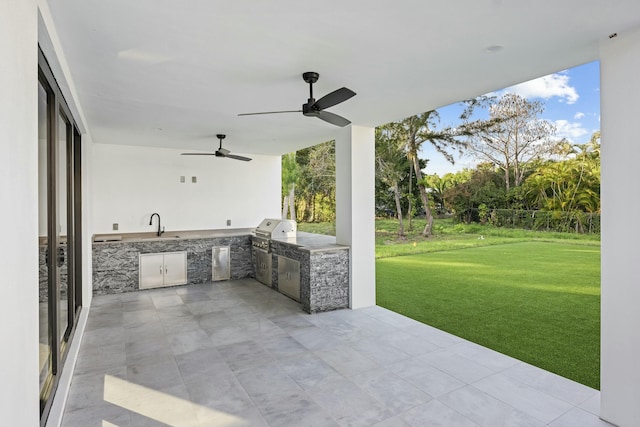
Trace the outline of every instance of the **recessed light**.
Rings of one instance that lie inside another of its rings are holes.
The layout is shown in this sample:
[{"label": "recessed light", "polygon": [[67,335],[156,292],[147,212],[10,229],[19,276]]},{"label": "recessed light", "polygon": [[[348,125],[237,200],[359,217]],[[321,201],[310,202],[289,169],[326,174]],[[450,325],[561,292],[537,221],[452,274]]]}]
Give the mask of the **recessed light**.
[{"label": "recessed light", "polygon": [[484,49],[484,53],[490,54],[494,54],[499,52],[504,49],[504,47],[500,45],[493,45],[489,46]]}]

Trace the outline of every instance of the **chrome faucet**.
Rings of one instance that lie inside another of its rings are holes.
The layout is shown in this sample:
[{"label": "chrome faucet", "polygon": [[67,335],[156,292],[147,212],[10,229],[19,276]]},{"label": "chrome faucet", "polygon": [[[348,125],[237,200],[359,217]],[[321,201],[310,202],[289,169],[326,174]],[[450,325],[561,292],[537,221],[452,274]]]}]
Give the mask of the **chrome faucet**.
[{"label": "chrome faucet", "polygon": [[153,213],[151,216],[150,220],[149,225],[152,225],[152,221],[154,216],[157,216],[158,218],[158,227],[157,236],[161,236],[164,231],[164,227],[161,228],[161,224],[160,215],[157,213]]}]

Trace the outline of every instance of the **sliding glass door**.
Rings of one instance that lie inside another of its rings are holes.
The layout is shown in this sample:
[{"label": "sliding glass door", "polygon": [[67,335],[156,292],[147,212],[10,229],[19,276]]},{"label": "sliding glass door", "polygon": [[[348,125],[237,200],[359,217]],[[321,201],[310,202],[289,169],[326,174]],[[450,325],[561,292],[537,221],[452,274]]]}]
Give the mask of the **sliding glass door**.
[{"label": "sliding glass door", "polygon": [[48,178],[48,142],[49,138],[48,107],[52,99],[49,92],[43,83],[39,81],[38,88],[38,102],[39,108],[38,115],[39,145],[38,143],[39,171],[38,189],[39,193],[39,350],[40,384],[41,396],[46,395],[51,387],[52,377],[52,352],[51,331],[53,326],[50,321],[48,272],[49,274],[48,259],[48,233],[47,229],[48,223],[48,190],[47,186]]},{"label": "sliding glass door", "polygon": [[39,80],[38,84],[39,132],[38,154],[39,160],[39,245],[40,263],[39,267],[40,289],[39,295],[40,355],[40,391],[41,425],[45,423],[51,403],[68,350],[80,306],[81,278],[80,255],[80,187],[79,183],[80,177],[80,137],[69,109],[58,87],[44,56],[39,51]]}]

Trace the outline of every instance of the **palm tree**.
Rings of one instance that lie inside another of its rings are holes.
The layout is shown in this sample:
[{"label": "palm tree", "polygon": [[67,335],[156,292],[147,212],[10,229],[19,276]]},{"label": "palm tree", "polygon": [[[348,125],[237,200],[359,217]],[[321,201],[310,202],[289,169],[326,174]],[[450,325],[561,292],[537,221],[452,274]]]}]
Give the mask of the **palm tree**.
[{"label": "palm tree", "polygon": [[401,121],[385,125],[384,129],[388,131],[391,139],[402,142],[407,159],[413,166],[420,195],[426,218],[426,224],[422,234],[428,238],[432,233],[433,216],[431,212],[428,194],[425,185],[420,165],[419,152],[423,143],[430,142],[436,150],[444,156],[449,162],[454,163],[453,157],[448,150],[455,147],[460,151],[465,147],[465,143],[456,138],[462,134],[459,129],[448,127],[439,131],[435,130],[436,123],[439,119],[438,111],[432,110],[406,118]]}]

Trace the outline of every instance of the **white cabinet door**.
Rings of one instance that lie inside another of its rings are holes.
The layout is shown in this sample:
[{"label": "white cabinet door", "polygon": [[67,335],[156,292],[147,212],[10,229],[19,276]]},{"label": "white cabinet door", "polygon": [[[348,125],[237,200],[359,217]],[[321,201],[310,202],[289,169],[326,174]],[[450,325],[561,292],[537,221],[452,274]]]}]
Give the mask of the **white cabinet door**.
[{"label": "white cabinet door", "polygon": [[178,252],[174,253],[164,253],[164,286],[186,284],[187,282],[187,256],[186,252]]},{"label": "white cabinet door", "polygon": [[162,254],[140,254],[139,259],[139,288],[142,289],[164,286],[164,258]]}]

